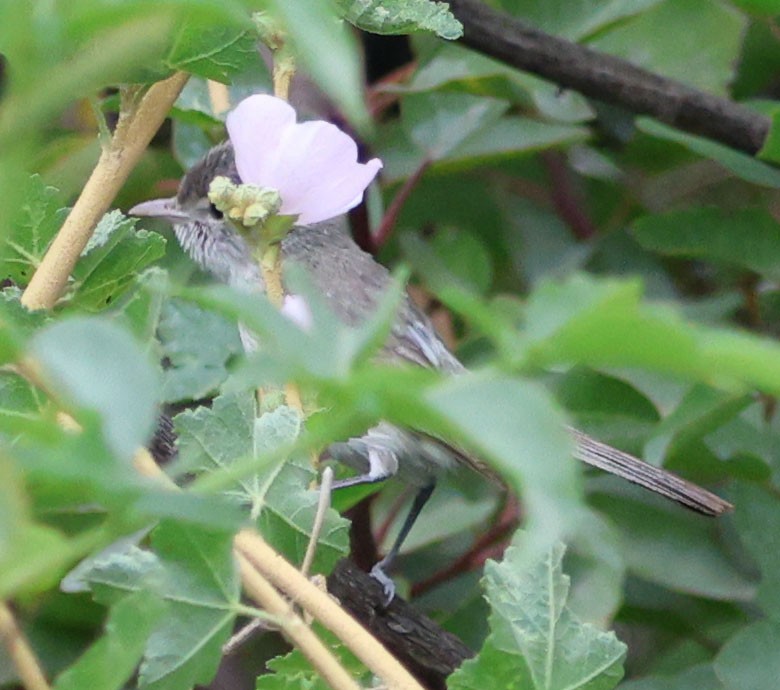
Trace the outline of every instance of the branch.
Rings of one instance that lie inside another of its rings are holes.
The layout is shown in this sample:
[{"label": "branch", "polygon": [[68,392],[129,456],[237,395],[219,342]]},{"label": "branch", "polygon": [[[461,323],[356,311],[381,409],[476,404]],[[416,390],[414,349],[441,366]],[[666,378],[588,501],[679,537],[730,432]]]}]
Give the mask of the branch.
[{"label": "branch", "polygon": [[442,689],[446,688],[445,679],[460,666],[463,661],[473,656],[473,652],[456,636],[446,631],[400,598],[396,596],[389,605],[385,605],[386,597],[379,583],[348,560],[342,559],[328,578],[328,591],[338,598],[345,609],[366,626],[369,631],[428,688]]},{"label": "branch", "polygon": [[450,0],[450,9],[464,27],[463,43],[480,52],[519,69],[536,74],[563,87],[581,92],[585,96],[621,106],[633,112],[650,115],[662,122],[692,134],[703,136],[752,155],[759,151],[769,131],[770,119],[728,99],[706,93],[669,78],[662,77],[622,59],[608,55],[535,29],[508,15],[491,9],[478,0]]},{"label": "branch", "polygon": [[188,78],[187,74],[179,72],[168,79],[154,84],[134,109],[122,112],[111,142],[103,151],[81,194],[37,269],[21,299],[22,304],[31,310],[52,308],[64,290],[71,272],[100,219],[110,206],[119,190],[141,157],[152,138],[164,120]]}]

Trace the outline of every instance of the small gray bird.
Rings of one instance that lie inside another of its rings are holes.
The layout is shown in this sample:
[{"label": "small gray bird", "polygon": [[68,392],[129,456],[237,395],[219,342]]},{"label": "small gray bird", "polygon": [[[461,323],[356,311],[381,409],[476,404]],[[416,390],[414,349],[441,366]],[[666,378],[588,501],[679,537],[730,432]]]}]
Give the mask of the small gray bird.
[{"label": "small gray bird", "polygon": [[[219,175],[240,183],[229,141],[214,147],[184,175],[176,197],[143,202],[130,210],[133,215],[159,218],[171,222],[178,241],[190,257],[217,279],[243,291],[263,291],[263,278],[244,240],[208,199],[209,183]],[[362,436],[329,446],[328,455],[354,468],[360,474],[337,482],[334,488],[381,481],[396,475],[419,491],[391,551],[371,570],[391,600],[395,589],[386,573],[442,472],[462,463],[495,480],[497,475],[480,460],[437,439],[381,422]],[[348,233],[343,217],[312,225],[294,227],[282,242],[282,260],[303,266],[335,315],[347,325],[356,325],[371,315],[391,281],[389,272],[355,244]],[[580,460],[639,485],[704,515],[718,516],[732,509],[732,505],[697,485],[600,442],[571,427],[576,446],[575,456]],[[401,303],[389,337],[379,356],[399,360],[457,375],[466,369],[448,350],[425,315],[406,298]],[[254,346],[253,336],[243,331],[242,339],[247,350]]]}]

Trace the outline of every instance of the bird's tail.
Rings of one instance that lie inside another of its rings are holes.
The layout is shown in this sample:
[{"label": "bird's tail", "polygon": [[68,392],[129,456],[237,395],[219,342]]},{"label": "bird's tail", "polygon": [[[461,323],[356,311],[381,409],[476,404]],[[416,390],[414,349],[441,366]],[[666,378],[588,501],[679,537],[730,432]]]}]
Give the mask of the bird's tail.
[{"label": "bird's tail", "polygon": [[576,442],[575,457],[588,464],[627,480],[674,501],[692,510],[708,516],[718,516],[733,509],[733,505],[710,492],[667,471],[649,464],[633,456],[602,443],[571,427],[569,429]]}]

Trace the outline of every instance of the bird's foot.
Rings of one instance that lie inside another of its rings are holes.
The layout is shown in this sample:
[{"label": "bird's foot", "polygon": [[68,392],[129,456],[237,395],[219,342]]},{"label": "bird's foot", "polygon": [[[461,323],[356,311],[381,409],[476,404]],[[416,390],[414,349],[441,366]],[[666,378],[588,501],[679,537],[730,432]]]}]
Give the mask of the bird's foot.
[{"label": "bird's foot", "polygon": [[382,587],[384,595],[383,605],[386,607],[391,603],[395,596],[396,589],[393,580],[388,576],[384,570],[385,565],[385,561],[381,560],[372,567],[370,574]]}]

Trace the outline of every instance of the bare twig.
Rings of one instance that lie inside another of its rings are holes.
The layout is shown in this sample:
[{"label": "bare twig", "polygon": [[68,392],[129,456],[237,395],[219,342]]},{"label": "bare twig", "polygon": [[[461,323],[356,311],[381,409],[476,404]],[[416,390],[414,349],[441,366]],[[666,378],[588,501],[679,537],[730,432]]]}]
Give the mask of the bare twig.
[{"label": "bare twig", "polygon": [[313,562],[317,546],[327,512],[331,504],[331,497],[334,473],[332,467],[326,467],[322,472],[319,489],[319,499],[317,509],[313,523],[311,533],[300,571],[302,575],[307,576]]},{"label": "bare twig", "polygon": [[646,114],[681,130],[706,137],[752,155],[756,154],[763,145],[770,127],[770,119],[728,99],[709,94],[636,66],[625,60],[602,53],[533,28],[506,14],[496,11],[478,0],[450,0],[450,9],[464,26],[463,43],[482,53],[498,59],[512,66],[538,75],[563,87],[576,90],[587,96],[624,107],[634,112]]}]

